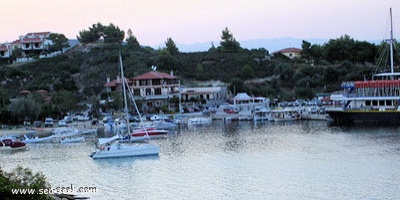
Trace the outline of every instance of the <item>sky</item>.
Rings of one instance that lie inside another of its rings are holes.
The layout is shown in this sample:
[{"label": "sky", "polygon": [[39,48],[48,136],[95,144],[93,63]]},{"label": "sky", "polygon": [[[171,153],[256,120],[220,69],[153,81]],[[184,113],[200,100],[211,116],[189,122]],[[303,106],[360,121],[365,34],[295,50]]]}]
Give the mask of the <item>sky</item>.
[{"label": "sky", "polygon": [[395,38],[399,38],[400,22],[400,0],[394,0],[239,0],[100,0],[21,0],[17,1],[1,1],[0,24],[0,43],[15,41],[19,36],[31,32],[42,32],[47,31],[64,34],[68,39],[75,39],[81,30],[85,30],[99,22],[104,25],[114,24],[126,33],[130,28],[141,45],[153,46],[163,44],[170,37],[176,43],[187,44],[200,43],[210,41],[220,41],[223,28],[227,27],[237,41],[257,39],[289,37],[305,39],[313,38],[334,39],[346,34],[357,40],[378,40],[387,38],[389,34],[389,9],[392,7]]}]

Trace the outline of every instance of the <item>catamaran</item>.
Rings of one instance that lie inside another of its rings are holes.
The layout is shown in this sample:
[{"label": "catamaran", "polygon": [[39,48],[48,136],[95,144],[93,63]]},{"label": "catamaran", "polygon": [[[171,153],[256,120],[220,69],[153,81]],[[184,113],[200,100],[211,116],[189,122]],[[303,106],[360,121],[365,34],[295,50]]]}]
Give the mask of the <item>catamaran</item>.
[{"label": "catamaran", "polygon": [[[128,157],[137,156],[143,156],[158,155],[160,150],[159,146],[152,143],[146,128],[143,126],[145,132],[145,136],[148,138],[147,142],[135,143],[129,142],[122,142],[124,137],[118,134],[112,137],[108,138],[99,138],[98,148],[90,155],[93,159],[104,158]],[[125,77],[123,72],[123,68],[122,59],[120,53],[119,59],[121,74],[124,98],[126,116],[128,116],[127,96],[126,87],[128,85]],[[139,110],[133,97],[133,93],[128,86],[128,89],[129,93],[137,112],[138,114]],[[128,139],[131,133],[128,119],[126,119],[128,132]],[[141,122],[143,123],[143,120],[139,114]]]}]

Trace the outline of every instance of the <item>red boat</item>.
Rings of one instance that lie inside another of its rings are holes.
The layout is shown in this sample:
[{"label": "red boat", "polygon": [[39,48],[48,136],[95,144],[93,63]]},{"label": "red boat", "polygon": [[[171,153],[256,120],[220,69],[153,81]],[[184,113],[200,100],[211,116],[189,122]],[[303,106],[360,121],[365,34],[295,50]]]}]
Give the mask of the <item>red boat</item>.
[{"label": "red boat", "polygon": [[25,149],[27,147],[26,143],[22,142],[15,141],[11,139],[2,139],[0,142],[0,150],[16,150]]},{"label": "red boat", "polygon": [[[156,129],[153,127],[148,127],[150,128],[146,128],[146,131],[144,128],[138,129],[136,129],[132,131],[130,140],[134,141],[138,141],[147,140],[149,135],[150,139],[157,139],[166,138],[168,133],[168,131],[163,129]],[[147,131],[148,137],[146,134]]]}]

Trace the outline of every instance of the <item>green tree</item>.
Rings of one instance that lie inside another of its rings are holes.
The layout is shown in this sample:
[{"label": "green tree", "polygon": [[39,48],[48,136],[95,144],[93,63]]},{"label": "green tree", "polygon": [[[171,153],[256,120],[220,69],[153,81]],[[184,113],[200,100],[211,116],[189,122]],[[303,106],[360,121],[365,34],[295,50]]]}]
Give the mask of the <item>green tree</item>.
[{"label": "green tree", "polygon": [[83,30],[79,32],[79,36],[77,36],[77,39],[82,43],[93,43],[98,42],[101,37],[103,37],[105,43],[120,43],[123,41],[124,37],[124,31],[120,30],[119,27],[118,27],[111,23],[110,24],[109,26],[105,26],[100,23],[96,23],[98,24],[93,24],[92,27],[89,27],[89,30]]},{"label": "green tree", "polygon": [[256,58],[257,58],[259,63],[262,64],[262,60],[266,58],[267,55],[268,57],[269,52],[264,48],[260,48],[256,49],[251,49],[250,51],[252,55]]},{"label": "green tree", "polygon": [[315,44],[311,46],[310,51],[310,55],[313,60],[315,64],[319,64],[320,60],[322,57],[322,52],[323,50],[321,46]]},{"label": "green tree", "polygon": [[62,90],[54,92],[51,95],[51,99],[52,103],[54,106],[58,115],[64,115],[68,112],[77,108],[77,104],[78,104],[77,100],[72,93],[72,92],[65,90]]},{"label": "green tree", "polygon": [[133,34],[131,30],[132,29],[128,29],[127,34],[128,38],[127,36],[126,42],[128,46],[140,46],[140,45],[137,39]]},{"label": "green tree", "polygon": [[35,194],[16,194],[12,193],[12,189],[34,189],[36,190],[48,188],[51,186],[47,183],[45,176],[41,173],[34,174],[31,170],[27,168],[23,168],[22,166],[19,166],[9,173],[5,172],[0,168],[0,193],[3,199],[9,199],[22,200],[29,199],[46,200],[53,199],[45,194],[33,193]]},{"label": "green tree", "polygon": [[250,65],[247,64],[243,66],[240,71],[240,77],[244,80],[253,78],[254,75],[254,71]]},{"label": "green tree", "polygon": [[302,46],[301,57],[306,59],[308,61],[310,60],[312,52],[311,54],[311,43],[308,42],[304,40],[302,42]]},{"label": "green tree", "polygon": [[349,36],[348,35],[344,35],[337,39],[330,39],[328,43],[324,45],[324,55],[325,59],[326,59],[333,62],[338,61],[344,61],[348,60],[349,61],[353,61],[353,50],[355,41]]},{"label": "green tree", "polygon": [[67,48],[70,47],[69,42],[70,41],[66,38],[64,34],[55,33],[51,33],[49,36],[49,38],[52,42],[53,44],[50,45],[50,50],[53,51],[61,51],[61,55],[63,52],[63,48]]},{"label": "green tree", "polygon": [[241,48],[239,42],[237,42],[235,38],[234,38],[232,33],[230,33],[230,32],[227,27],[226,27],[222,32],[220,44],[221,49],[223,52],[234,53],[240,52]]},{"label": "green tree", "polygon": [[176,46],[174,40],[173,42],[172,38],[167,38],[167,41],[165,43],[167,51],[172,55],[174,55],[179,54],[179,50]]},{"label": "green tree", "polygon": [[120,28],[119,27],[114,25],[115,24],[110,23],[109,26],[105,26],[104,29],[104,42],[107,43],[121,43],[123,40],[125,35],[124,31],[120,30]]},{"label": "green tree", "polygon": [[16,101],[13,101],[8,107],[11,113],[12,117],[17,118],[17,121],[28,120],[37,119],[37,118],[41,112],[41,107],[40,103],[39,103],[34,100],[32,95],[29,95],[25,98],[21,98]]}]

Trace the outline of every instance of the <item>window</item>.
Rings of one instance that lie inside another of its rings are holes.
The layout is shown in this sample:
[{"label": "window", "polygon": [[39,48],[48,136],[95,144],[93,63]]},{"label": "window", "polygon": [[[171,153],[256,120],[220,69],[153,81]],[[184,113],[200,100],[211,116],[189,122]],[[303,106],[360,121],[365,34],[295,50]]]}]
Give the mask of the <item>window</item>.
[{"label": "window", "polygon": [[161,88],[156,88],[154,89],[155,91],[155,95],[161,95]]}]

